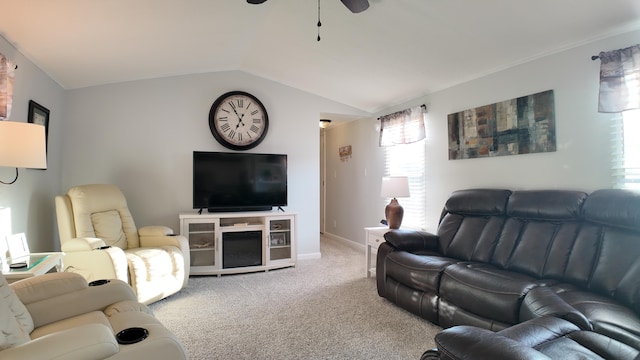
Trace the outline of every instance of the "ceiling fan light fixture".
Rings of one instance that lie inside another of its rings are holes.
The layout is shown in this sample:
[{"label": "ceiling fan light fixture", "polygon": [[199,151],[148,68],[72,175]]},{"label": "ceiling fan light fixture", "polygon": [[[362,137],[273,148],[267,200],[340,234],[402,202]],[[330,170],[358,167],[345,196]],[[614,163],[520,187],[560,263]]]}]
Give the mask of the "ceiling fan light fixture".
[{"label": "ceiling fan light fixture", "polygon": [[368,0],[341,0],[341,1],[351,12],[355,13],[359,13],[369,8],[369,4]]},{"label": "ceiling fan light fixture", "polygon": [[328,127],[331,124],[331,120],[329,119],[320,119],[320,120],[319,124],[320,128],[324,129]]},{"label": "ceiling fan light fixture", "polygon": [[265,2],[267,0],[247,0],[248,3],[253,4],[261,4]]}]

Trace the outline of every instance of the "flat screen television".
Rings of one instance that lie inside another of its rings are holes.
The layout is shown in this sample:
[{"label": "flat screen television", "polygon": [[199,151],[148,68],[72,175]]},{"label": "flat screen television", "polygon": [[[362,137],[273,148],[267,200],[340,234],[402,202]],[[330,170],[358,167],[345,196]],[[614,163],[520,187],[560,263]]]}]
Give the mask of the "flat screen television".
[{"label": "flat screen television", "polygon": [[210,212],[243,211],[262,211],[287,205],[287,155],[279,154],[233,153],[193,151],[193,209],[206,209]]}]

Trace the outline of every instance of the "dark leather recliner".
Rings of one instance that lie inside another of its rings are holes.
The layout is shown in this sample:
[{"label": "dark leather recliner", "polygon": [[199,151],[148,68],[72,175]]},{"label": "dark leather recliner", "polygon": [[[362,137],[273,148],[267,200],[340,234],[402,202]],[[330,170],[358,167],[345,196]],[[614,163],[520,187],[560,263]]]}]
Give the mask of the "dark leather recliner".
[{"label": "dark leather recliner", "polygon": [[497,189],[475,189],[455,192],[445,204],[436,235],[417,231],[395,230],[385,234],[386,242],[379,247],[377,261],[377,283],[379,295],[428,320],[447,328],[459,325],[467,325],[498,331],[529,320],[549,316],[564,319],[580,329],[640,349],[640,223],[640,193],[622,190],[598,190],[589,195],[584,192],[553,190],[517,191]]},{"label": "dark leather recliner", "polygon": [[548,360],[552,359],[573,360],[606,359],[629,360],[636,359],[639,353],[637,349],[625,344],[594,332],[582,330],[574,324],[562,319],[553,317],[543,317],[530,320],[495,333],[489,330],[468,326],[458,326],[447,329],[436,335],[437,350],[430,350],[424,353],[420,360],[438,359],[443,360],[463,359],[470,360],[518,360],[525,359],[532,360],[543,359]]}]

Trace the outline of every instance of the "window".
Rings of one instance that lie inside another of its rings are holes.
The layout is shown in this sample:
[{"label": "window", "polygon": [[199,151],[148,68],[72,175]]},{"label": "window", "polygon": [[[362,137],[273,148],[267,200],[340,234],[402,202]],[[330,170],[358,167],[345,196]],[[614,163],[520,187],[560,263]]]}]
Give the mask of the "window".
[{"label": "window", "polygon": [[640,141],[638,141],[638,134],[640,134],[640,110],[629,110],[621,113],[621,116],[616,117],[612,124],[612,169],[614,185],[615,188],[631,189],[640,190]]},{"label": "window", "polygon": [[[399,204],[404,208],[404,215],[402,223],[402,227],[406,227],[424,229],[425,225],[426,202],[425,189],[426,191],[425,176],[425,140],[421,140],[413,143],[384,147],[384,157],[385,161],[384,172],[384,176],[407,176],[409,181],[410,197],[398,199]],[[386,198],[383,207],[391,200]]]},{"label": "window", "polygon": [[[426,134],[425,123],[426,105],[420,105],[380,117],[380,139],[379,144],[384,150],[384,176],[404,176],[408,177],[410,197],[397,200],[404,210],[402,226],[413,228],[424,229],[426,208],[425,193],[425,140]],[[387,197],[385,204],[389,202]]]}]

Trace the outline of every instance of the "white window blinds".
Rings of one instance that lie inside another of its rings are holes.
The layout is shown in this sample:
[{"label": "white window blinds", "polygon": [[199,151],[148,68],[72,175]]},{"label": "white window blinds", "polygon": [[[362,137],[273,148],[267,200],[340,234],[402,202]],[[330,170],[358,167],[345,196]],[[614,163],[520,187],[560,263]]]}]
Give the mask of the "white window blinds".
[{"label": "white window blinds", "polygon": [[638,134],[640,134],[640,110],[629,110],[622,113],[614,118],[612,122],[612,165],[613,187],[618,188],[640,190],[640,141],[638,141]]}]

